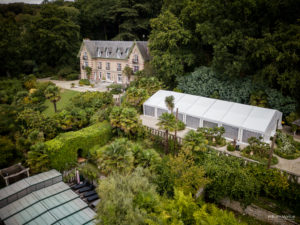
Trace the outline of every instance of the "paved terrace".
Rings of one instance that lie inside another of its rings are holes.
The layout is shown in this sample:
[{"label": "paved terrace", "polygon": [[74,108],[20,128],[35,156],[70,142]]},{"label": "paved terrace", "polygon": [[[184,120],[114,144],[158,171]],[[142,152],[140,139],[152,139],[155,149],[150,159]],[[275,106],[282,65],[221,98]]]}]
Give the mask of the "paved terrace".
[{"label": "paved terrace", "polygon": [[[278,159],[278,164],[272,166],[282,170],[296,174],[300,177],[300,157],[296,159],[292,160],[288,160],[280,157],[276,155]],[[142,115],[140,116],[143,125],[151,128],[159,130],[158,126],[156,124],[159,122],[156,118],[148,116]],[[219,151],[228,153],[228,154],[243,158],[245,157],[241,156],[240,152],[238,151],[231,152],[227,151],[226,146],[222,146],[224,147],[218,147],[220,148],[212,147]],[[185,130],[177,132],[177,136],[182,138],[192,129],[186,128]],[[245,145],[242,145],[241,148],[245,148]],[[171,132],[171,134],[175,134],[173,133]]]}]

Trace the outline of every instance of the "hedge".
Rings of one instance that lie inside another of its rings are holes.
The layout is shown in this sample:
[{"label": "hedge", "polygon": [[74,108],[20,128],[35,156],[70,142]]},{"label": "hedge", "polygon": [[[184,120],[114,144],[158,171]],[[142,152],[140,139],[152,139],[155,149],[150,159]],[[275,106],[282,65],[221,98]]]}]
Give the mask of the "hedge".
[{"label": "hedge", "polygon": [[85,157],[88,155],[91,148],[96,145],[101,146],[105,145],[112,137],[112,129],[110,125],[107,121],[103,121],[105,122],[95,124],[86,128],[73,132],[62,133],[55,138],[49,141],[45,142],[47,149],[47,153],[49,156],[51,165],[49,167],[62,171],[70,167],[77,162],[77,153],[80,148],[82,151],[82,156]]}]

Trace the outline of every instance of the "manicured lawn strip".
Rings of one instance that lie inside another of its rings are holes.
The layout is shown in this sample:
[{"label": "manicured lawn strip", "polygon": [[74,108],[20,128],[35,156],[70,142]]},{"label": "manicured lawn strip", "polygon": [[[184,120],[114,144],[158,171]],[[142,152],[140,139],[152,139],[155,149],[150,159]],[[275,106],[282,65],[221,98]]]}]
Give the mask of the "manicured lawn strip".
[{"label": "manicured lawn strip", "polygon": [[[70,99],[79,94],[80,92],[65,89],[61,89],[61,98],[59,102],[57,102],[57,110],[60,111],[71,105],[71,103]],[[46,107],[47,105],[47,109],[42,112],[47,116],[52,116],[55,114],[54,109],[53,103],[51,102],[47,99],[44,104]]]}]

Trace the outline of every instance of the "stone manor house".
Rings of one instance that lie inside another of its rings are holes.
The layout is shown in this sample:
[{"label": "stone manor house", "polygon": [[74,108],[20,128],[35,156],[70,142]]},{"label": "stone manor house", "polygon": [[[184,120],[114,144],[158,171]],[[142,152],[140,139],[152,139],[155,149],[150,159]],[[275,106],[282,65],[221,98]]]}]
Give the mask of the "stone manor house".
[{"label": "stone manor house", "polygon": [[129,83],[133,78],[129,82],[127,77],[123,73],[123,69],[127,66],[131,67],[134,73],[140,70],[144,70],[144,63],[150,59],[148,47],[147,42],[141,41],[110,41],[94,40],[84,39],[77,57],[80,57],[80,79],[88,79],[86,67],[91,67],[90,80],[96,83],[100,81],[123,84]]}]

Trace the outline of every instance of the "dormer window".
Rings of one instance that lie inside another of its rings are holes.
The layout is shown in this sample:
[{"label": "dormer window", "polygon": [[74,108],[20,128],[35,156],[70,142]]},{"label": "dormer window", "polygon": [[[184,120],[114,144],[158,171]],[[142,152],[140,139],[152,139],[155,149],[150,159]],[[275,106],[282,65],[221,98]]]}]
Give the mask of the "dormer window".
[{"label": "dormer window", "polygon": [[126,48],[125,53],[127,56],[129,52],[129,48]]},{"label": "dormer window", "polygon": [[106,51],[106,57],[109,57],[109,52],[107,48]]},{"label": "dormer window", "polygon": [[117,58],[120,58],[121,57],[120,50],[118,47],[117,52]]},{"label": "dormer window", "polygon": [[102,52],[101,52],[100,48],[97,48],[97,57],[101,57]]}]

